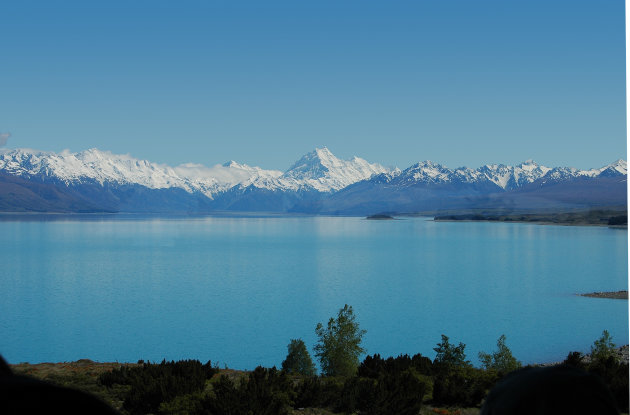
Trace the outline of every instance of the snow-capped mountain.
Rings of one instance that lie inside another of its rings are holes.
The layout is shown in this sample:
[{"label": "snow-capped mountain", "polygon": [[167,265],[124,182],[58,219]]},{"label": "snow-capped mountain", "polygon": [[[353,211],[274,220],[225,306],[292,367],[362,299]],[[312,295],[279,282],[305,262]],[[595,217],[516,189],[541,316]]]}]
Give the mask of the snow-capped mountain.
[{"label": "snow-capped mountain", "polygon": [[252,181],[271,181],[282,175],[282,171],[272,170],[265,170],[258,167],[252,167],[245,164],[241,164],[234,161],[230,161],[221,165],[216,165],[212,167],[207,167],[201,164],[186,163],[175,167],[174,171],[188,183],[194,189],[200,191],[211,199],[216,195],[226,191],[235,186]]},{"label": "snow-capped mountain", "polygon": [[[469,206],[483,200],[511,197],[511,203],[519,203],[515,194],[527,194],[530,202],[535,195],[546,194],[545,198],[564,192],[562,185],[572,183],[571,191],[586,186],[608,189],[604,192],[589,190],[591,196],[597,194],[601,201],[584,201],[588,204],[625,202],[626,161],[620,160],[597,169],[583,170],[567,167],[546,167],[529,160],[515,166],[490,164],[474,169],[463,167],[453,169],[430,161],[419,162],[403,170],[386,168],[357,157],[347,160],[338,159],[325,147],[306,154],[285,171],[261,169],[232,161],[211,167],[189,163],[173,167],[95,149],[74,153],[67,151],[58,153],[21,149],[0,152],[0,190],[0,210],[50,210],[55,204],[45,198],[46,194],[55,195],[60,210],[153,211],[207,212],[217,210],[262,211],[296,211],[314,213],[370,212],[375,209],[395,211]],[[20,208],[20,203],[32,206]]]},{"label": "snow-capped mountain", "polygon": [[283,172],[272,170],[264,170],[258,167],[252,167],[232,161],[224,164],[211,167],[189,163],[174,167],[137,159],[127,155],[118,155],[96,149],[91,149],[76,153],[65,151],[58,153],[37,151],[25,149],[17,149],[0,154],[0,171],[25,178],[37,177],[44,180],[58,181],[66,185],[91,184],[139,185],[151,189],[166,189],[179,188],[189,193],[200,192],[209,198],[238,184],[256,178],[274,178],[280,176]]},{"label": "snow-capped mountain", "polygon": [[376,174],[390,172],[386,168],[376,163],[372,164],[363,159],[355,156],[350,160],[342,160],[336,157],[325,147],[307,154],[300,159],[283,174],[279,179],[288,182],[298,183],[302,182],[316,190],[322,192],[326,192],[337,191],[349,185],[359,181],[367,179]]},{"label": "snow-capped mountain", "polygon": [[493,183],[504,190],[511,190],[519,188],[543,178],[551,180],[564,180],[581,177],[596,177],[602,175],[610,176],[627,175],[627,166],[626,161],[620,160],[598,169],[583,170],[567,167],[560,167],[552,168],[540,165],[532,160],[528,160],[513,167],[502,164],[490,164],[474,169],[463,167],[451,169],[431,161],[419,162],[402,171],[393,172],[379,179],[404,185],[414,185],[419,183],[432,184],[457,183],[480,183],[486,181]]},{"label": "snow-capped mountain", "polygon": [[210,167],[200,164],[187,163],[174,167],[137,159],[127,155],[118,155],[96,149],[91,149],[77,153],[64,152],[58,153],[19,149],[0,154],[0,171],[23,177],[32,177],[36,176],[58,180],[68,185],[92,181],[97,183],[136,184],[155,189],[180,188],[188,192],[199,191],[210,197],[237,185],[242,188],[251,186],[273,190],[294,190],[307,189],[322,192],[329,192],[339,190],[351,184],[389,170],[377,164],[371,164],[361,158],[355,157],[350,160],[342,160],[334,156],[327,148],[315,150],[305,155],[284,173],[277,170],[266,170],[231,161],[222,165]]},{"label": "snow-capped mountain", "polygon": [[321,213],[368,214],[375,212],[413,212],[452,209],[487,208],[515,209],[564,208],[586,208],[594,206],[621,206],[626,204],[627,185],[627,165],[623,159],[598,169],[582,170],[563,167],[549,168],[529,160],[513,167],[501,164],[487,165],[474,169],[463,167],[452,169],[430,161],[417,163],[404,170],[380,174],[342,189],[318,204],[316,210]]},{"label": "snow-capped mountain", "polygon": [[303,156],[284,173],[275,177],[267,176],[253,176],[241,183],[240,188],[245,189],[249,187],[268,190],[295,191],[313,191],[325,193],[337,191],[359,181],[367,179],[376,174],[388,172],[390,171],[377,163],[372,164],[361,158],[354,157],[350,160],[343,160],[336,157],[325,147],[313,151]]}]

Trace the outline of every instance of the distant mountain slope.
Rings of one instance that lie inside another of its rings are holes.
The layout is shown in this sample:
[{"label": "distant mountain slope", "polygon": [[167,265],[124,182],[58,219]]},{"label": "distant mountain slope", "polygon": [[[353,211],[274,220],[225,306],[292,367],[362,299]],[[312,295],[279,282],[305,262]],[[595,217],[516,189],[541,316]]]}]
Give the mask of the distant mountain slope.
[{"label": "distant mountain slope", "polygon": [[284,172],[253,167],[233,161],[211,167],[198,164],[185,164],[173,167],[95,149],[74,153],[67,152],[57,153],[20,149],[0,152],[0,211],[73,212],[87,211],[206,213],[219,210],[293,212],[328,214],[370,214],[378,212],[408,212],[490,206],[507,208],[570,207],[625,205],[626,193],[627,164],[623,159],[598,169],[582,170],[566,167],[544,167],[530,160],[513,167],[501,164],[491,164],[475,169],[464,167],[452,169],[430,161],[419,162],[403,170],[386,168],[357,157],[347,160],[338,159],[325,147],[306,154]]},{"label": "distant mountain slope", "polygon": [[317,203],[296,205],[295,211],[313,211],[323,214],[348,214],[365,215],[377,212],[410,212],[488,207],[510,209],[575,208],[595,206],[621,206],[627,203],[627,167],[625,161],[619,160],[600,169],[582,170],[567,168],[548,168],[529,161],[514,167],[502,165],[488,165],[475,170],[464,168],[452,169],[430,162],[418,163],[398,173],[377,175],[370,179],[353,184]]},{"label": "distant mountain slope", "polygon": [[507,192],[495,201],[485,204],[496,207],[501,203],[505,205],[531,209],[555,207],[582,208],[608,206],[622,206],[627,204],[627,176],[606,176],[601,174],[595,177],[581,176],[559,181],[547,181],[543,178],[522,188]]},{"label": "distant mountain slope", "polygon": [[103,212],[109,211],[108,209],[65,191],[61,188],[52,184],[40,183],[32,181],[4,173],[0,173],[0,211],[9,212],[46,212],[63,213],[80,212],[84,213]]}]

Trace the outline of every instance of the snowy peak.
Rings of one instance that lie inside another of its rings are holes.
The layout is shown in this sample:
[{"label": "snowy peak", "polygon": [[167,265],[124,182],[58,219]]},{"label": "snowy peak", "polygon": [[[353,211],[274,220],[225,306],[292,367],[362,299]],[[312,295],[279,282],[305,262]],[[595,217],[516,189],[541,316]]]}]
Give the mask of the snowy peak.
[{"label": "snowy peak", "polygon": [[599,170],[599,174],[605,174],[606,176],[627,175],[627,161],[620,159],[608,165],[603,167]]},{"label": "snowy peak", "polygon": [[242,165],[233,160],[229,160],[231,161],[225,163],[220,166],[225,167],[241,168],[247,165]]},{"label": "snowy peak", "polygon": [[326,148],[321,149],[317,149],[304,155],[296,162],[284,173],[283,177],[298,179],[317,179],[325,176],[326,172],[328,172],[330,167],[337,165],[340,161]]},{"label": "snowy peak", "polygon": [[529,183],[531,183],[541,178],[551,170],[551,168],[539,165],[531,159],[519,164],[513,168],[512,177],[513,180],[512,187],[520,187]]},{"label": "snowy peak", "polygon": [[433,183],[433,184],[454,182],[461,183],[471,183],[478,182],[483,176],[478,170],[474,170],[466,167],[462,167],[455,169],[448,168],[440,164],[429,161],[417,163],[402,172],[401,176],[401,180],[411,183],[416,182]]},{"label": "snowy peak", "polygon": [[472,183],[491,182],[505,190],[510,190],[518,188],[541,179],[558,181],[585,176],[590,177],[627,175],[627,166],[626,161],[620,160],[599,169],[583,170],[567,167],[550,168],[539,164],[532,160],[528,160],[514,166],[509,166],[502,164],[488,164],[476,169],[462,167],[455,169],[451,169],[440,164],[429,161],[419,162],[404,170],[397,179],[401,183],[408,185],[419,183],[433,184],[458,182],[465,183]]},{"label": "snowy peak", "polygon": [[532,170],[540,166],[532,159],[527,159],[527,160],[515,166],[524,170]]},{"label": "snowy peak", "polygon": [[410,182],[416,182],[439,183],[448,181],[453,171],[439,164],[426,160],[428,161],[419,162],[402,171],[399,180]]},{"label": "snowy peak", "polygon": [[479,168],[477,170],[484,179],[492,182],[503,189],[508,189],[510,184],[515,184],[513,180],[513,168],[502,164],[490,164]]},{"label": "snowy peak", "polygon": [[390,171],[377,163],[372,164],[356,156],[349,160],[343,160],[336,157],[325,147],[306,154],[295,163],[280,177],[278,185],[282,187],[294,188],[300,181],[304,187],[309,188],[322,192],[336,191],[356,182],[367,179],[376,174]]}]

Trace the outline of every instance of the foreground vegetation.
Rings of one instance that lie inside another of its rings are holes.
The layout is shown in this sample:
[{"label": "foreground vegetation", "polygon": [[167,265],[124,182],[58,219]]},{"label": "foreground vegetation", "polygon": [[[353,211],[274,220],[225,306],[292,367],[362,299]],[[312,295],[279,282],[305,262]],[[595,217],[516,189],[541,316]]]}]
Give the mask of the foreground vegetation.
[{"label": "foreground vegetation", "polygon": [[[506,350],[496,349],[482,368],[472,367],[466,360],[463,347],[452,345],[447,338],[435,348],[441,350],[434,360],[421,355],[382,358],[378,354],[365,357],[354,375],[348,377],[306,376],[272,368],[259,367],[250,372],[223,369],[196,361],[126,364],[92,362],[88,360],[62,364],[14,365],[13,369],[16,374],[27,374],[59,385],[82,390],[94,394],[124,414],[289,414],[293,413],[326,415],[343,413],[384,414],[388,413],[461,415],[476,414],[488,390],[507,373],[500,366],[513,360],[500,357]],[[582,368],[601,377],[613,393],[622,412],[628,412],[628,364],[620,362],[612,352],[610,336],[597,340],[589,361],[578,353],[570,353],[564,363]]]},{"label": "foreground vegetation", "polygon": [[[326,325],[318,324],[316,330],[319,340],[313,349],[323,371],[322,376],[317,376],[314,364],[302,339],[290,340],[282,369],[259,367],[249,372],[220,369],[209,362],[203,364],[196,360],[188,360],[154,363],[140,361],[136,364],[98,364],[85,360],[69,364],[13,365],[13,371],[18,374],[27,374],[59,385],[78,389],[94,394],[124,414],[159,414],[163,415],[206,414],[247,415],[252,414],[384,414],[427,414],[460,415],[476,414],[489,390],[501,379],[521,366],[506,344],[505,335],[498,338],[496,351],[478,354],[482,367],[476,368],[467,360],[464,343],[452,344],[448,336],[444,335],[434,349],[436,353],[434,360],[420,354],[384,358],[377,354],[369,355],[360,361],[359,356],[365,352],[360,343],[366,331],[360,329],[351,307],[346,305]],[[605,330],[601,338],[595,341],[588,358],[576,352],[570,353],[564,363],[595,374],[600,377],[611,391],[620,410],[628,413],[628,363],[619,360],[610,336]]]}]

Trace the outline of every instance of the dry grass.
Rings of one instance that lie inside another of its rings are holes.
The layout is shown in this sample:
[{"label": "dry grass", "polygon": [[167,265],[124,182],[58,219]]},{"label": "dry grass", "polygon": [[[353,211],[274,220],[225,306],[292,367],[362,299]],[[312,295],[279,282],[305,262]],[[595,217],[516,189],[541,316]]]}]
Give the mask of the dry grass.
[{"label": "dry grass", "polygon": [[93,395],[120,411],[122,408],[123,398],[129,387],[120,385],[115,385],[111,388],[107,388],[98,383],[98,378],[101,374],[123,366],[133,367],[138,365],[131,363],[102,363],[96,362],[86,359],[82,359],[74,362],[29,364],[23,363],[13,365],[9,365],[14,373],[20,375],[25,375],[57,385],[83,391]]}]

